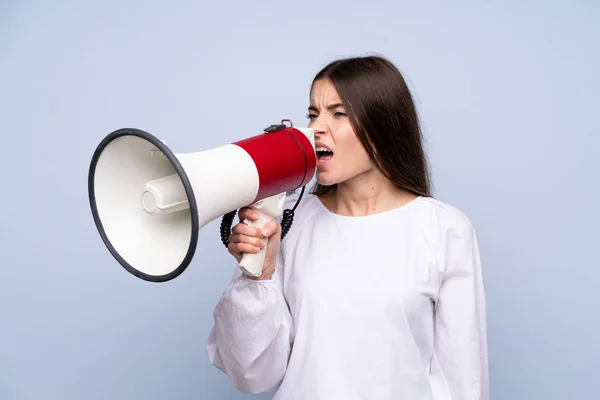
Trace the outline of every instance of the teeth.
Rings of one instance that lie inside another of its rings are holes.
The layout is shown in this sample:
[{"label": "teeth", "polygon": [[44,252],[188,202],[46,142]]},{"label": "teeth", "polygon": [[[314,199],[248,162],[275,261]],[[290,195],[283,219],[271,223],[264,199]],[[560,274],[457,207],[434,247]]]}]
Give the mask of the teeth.
[{"label": "teeth", "polygon": [[317,148],[316,146],[316,151],[319,152],[323,151],[328,152],[332,152],[327,148],[322,146],[318,146]]}]

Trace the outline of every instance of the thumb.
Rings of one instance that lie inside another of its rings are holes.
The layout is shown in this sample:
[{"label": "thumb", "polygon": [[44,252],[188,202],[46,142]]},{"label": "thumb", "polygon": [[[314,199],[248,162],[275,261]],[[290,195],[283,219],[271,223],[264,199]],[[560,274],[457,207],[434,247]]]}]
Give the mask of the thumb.
[{"label": "thumb", "polygon": [[268,237],[279,231],[280,227],[280,226],[276,221],[272,220],[271,220],[264,226],[261,232],[264,237]]}]

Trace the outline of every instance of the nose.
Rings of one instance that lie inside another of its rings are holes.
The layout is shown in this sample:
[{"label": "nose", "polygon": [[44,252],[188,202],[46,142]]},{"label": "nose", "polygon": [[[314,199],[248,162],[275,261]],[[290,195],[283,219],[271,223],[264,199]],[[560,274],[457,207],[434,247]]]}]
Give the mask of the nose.
[{"label": "nose", "polygon": [[322,118],[316,117],[309,123],[309,127],[313,129],[316,136],[317,135],[325,135],[328,130],[327,124],[323,122]]}]

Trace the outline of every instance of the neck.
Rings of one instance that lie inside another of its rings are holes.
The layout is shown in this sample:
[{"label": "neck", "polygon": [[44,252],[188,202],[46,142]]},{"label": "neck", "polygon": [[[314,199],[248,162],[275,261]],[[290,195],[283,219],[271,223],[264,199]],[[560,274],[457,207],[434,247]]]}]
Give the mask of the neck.
[{"label": "neck", "polygon": [[404,205],[415,199],[417,196],[409,191],[399,188],[382,175],[377,176],[360,176],[339,184],[323,201],[327,208],[334,213],[346,216],[365,216],[384,212]]}]

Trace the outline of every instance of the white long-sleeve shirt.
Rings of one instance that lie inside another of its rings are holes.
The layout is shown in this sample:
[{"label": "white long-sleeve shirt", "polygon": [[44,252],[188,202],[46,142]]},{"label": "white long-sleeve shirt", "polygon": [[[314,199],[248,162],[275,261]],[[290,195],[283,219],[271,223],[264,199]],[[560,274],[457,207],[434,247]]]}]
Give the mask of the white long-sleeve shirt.
[{"label": "white long-sleeve shirt", "polygon": [[[457,209],[436,199],[421,197],[402,207],[374,215],[359,217],[342,216],[329,211],[315,195],[307,194],[300,201],[292,228],[282,242],[276,270],[271,280],[263,281],[251,280],[237,272],[215,308],[214,323],[207,345],[210,362],[228,375],[233,385],[240,391],[257,393],[276,388],[274,400],[489,400],[485,301],[481,262],[476,234],[471,222]],[[288,207],[296,200],[289,199]]]}]

